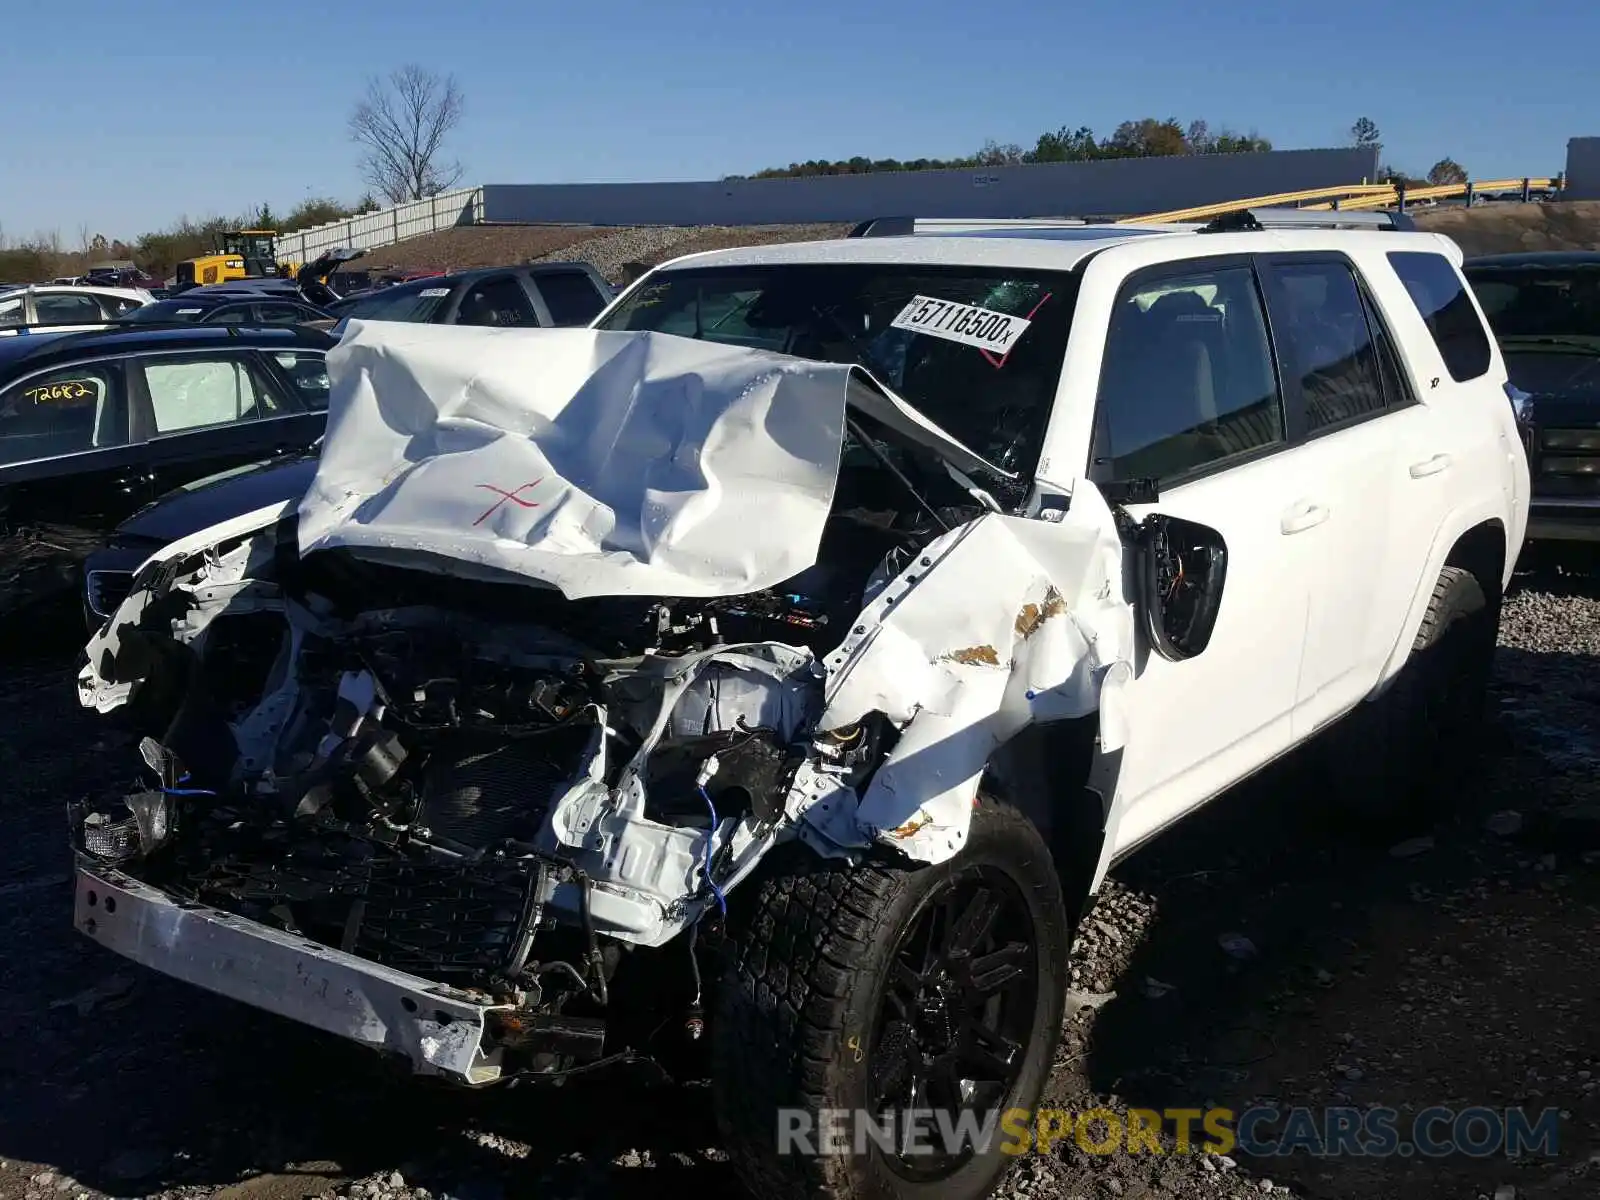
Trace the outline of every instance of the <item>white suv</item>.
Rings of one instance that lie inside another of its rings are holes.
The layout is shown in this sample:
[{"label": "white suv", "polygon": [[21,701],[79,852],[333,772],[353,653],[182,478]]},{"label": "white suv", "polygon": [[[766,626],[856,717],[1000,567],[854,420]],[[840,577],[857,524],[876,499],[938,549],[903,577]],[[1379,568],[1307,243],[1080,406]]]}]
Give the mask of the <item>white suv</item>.
[{"label": "white suv", "polygon": [[[1079,914],[1118,857],[1343,716],[1360,722],[1363,804],[1397,811],[1419,797],[1480,714],[1503,590],[1524,534],[1529,483],[1500,358],[1445,238],[1405,233],[1021,226],[713,251],[664,264],[634,284],[587,331],[352,326],[329,360],[334,399],[316,480],[304,500],[251,513],[161,550],[88,649],[83,704],[127,711],[145,731],[151,787],[77,813],[77,926],[108,948],[177,977],[410,1059],[418,1071],[477,1084],[706,1048],[720,1120],[743,1178],[769,1195],[983,1196],[1004,1165],[1001,1137],[948,1139],[1038,1102],[1060,1030],[1068,953]],[[830,1109],[865,1118],[868,1135],[800,1152]],[[901,1136],[919,1119],[945,1132],[908,1147]]]}]

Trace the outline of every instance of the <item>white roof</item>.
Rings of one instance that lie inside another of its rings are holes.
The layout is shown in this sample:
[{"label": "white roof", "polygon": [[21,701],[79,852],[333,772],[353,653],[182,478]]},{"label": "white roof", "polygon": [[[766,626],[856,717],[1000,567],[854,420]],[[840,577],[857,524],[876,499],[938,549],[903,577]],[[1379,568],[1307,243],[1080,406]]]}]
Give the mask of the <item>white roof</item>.
[{"label": "white roof", "polygon": [[1100,225],[1032,230],[986,230],[928,235],[835,239],[742,247],[691,254],[670,261],[662,267],[744,267],[770,264],[839,263],[917,263],[1067,270],[1093,252],[1136,238],[1173,236],[1163,231],[1127,226]]},{"label": "white roof", "polygon": [[104,296],[134,301],[143,304],[151,303],[155,297],[145,289],[99,286],[65,285],[46,284],[48,285],[27,285],[0,290],[0,295],[14,295],[21,292],[30,291],[36,295],[77,294]]},{"label": "white roof", "polygon": [[[1446,236],[1430,233],[1378,230],[1280,228],[1246,232],[1203,234],[1197,226],[1182,231],[1172,226],[1092,225],[1076,227],[1015,228],[903,236],[851,238],[750,246],[685,255],[662,264],[657,270],[694,268],[735,268],[782,264],[897,263],[1069,271],[1097,251],[1160,239],[1183,239],[1189,248],[1172,254],[1173,259],[1204,255],[1326,250],[1364,251],[1427,250],[1460,260],[1460,249]],[[1197,237],[1205,239],[1203,250],[1187,241]]]}]

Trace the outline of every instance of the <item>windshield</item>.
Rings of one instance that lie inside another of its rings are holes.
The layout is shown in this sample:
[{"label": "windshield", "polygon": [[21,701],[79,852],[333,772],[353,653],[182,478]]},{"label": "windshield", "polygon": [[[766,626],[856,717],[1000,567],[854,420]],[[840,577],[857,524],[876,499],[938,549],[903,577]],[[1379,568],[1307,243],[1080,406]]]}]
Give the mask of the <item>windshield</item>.
[{"label": "windshield", "polygon": [[834,362],[861,364],[932,421],[996,466],[1021,475],[1034,469],[1062,365],[1077,279],[1066,273],[899,264],[778,264],[753,268],[669,270],[637,290],[594,327],[622,331],[652,331]]},{"label": "windshield", "polygon": [[1468,271],[1468,278],[1505,356],[1508,375],[1516,386],[1530,392],[1555,392],[1576,388],[1600,387],[1600,266],[1563,269],[1505,269]]},{"label": "windshield", "polygon": [[339,316],[359,320],[377,320],[425,323],[431,321],[448,299],[451,288],[431,283],[395,286],[364,296],[350,298],[340,303],[337,310]]},{"label": "windshield", "polygon": [[1471,273],[1468,277],[1495,334],[1500,338],[1552,337],[1600,340],[1600,266],[1560,271],[1548,269],[1519,271],[1500,270]]}]

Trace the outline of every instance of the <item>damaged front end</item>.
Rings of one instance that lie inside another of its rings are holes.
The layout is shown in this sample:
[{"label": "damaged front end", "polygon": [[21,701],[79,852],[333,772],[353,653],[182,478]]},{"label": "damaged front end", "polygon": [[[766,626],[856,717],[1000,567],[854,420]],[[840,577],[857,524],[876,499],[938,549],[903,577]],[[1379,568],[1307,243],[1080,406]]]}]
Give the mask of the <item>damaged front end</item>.
[{"label": "damaged front end", "polygon": [[[317,482],[297,511],[263,511],[172,546],[140,570],[129,598],[90,644],[79,693],[85,707],[121,712],[142,736],[145,786],[74,810],[79,927],[111,949],[187,981],[409,1058],[416,1069],[476,1085],[523,1073],[558,1075],[632,1052],[615,1014],[638,1001],[640,961],[666,958],[687,968],[676,1004],[698,1031],[697,931],[776,844],[798,837],[824,856],[887,852],[935,863],[960,851],[975,790],[995,750],[1028,724],[1089,714],[1120,678],[1133,634],[1111,514],[1087,486],[1063,522],[1030,521],[981,506],[930,507],[919,493],[882,504],[884,454],[862,421],[889,438],[907,421],[853,370],[659,337],[566,331],[507,344],[471,330],[380,335],[358,327],[335,354],[335,400]],[[951,466],[959,500],[972,480],[937,430],[911,428],[901,440]],[[571,386],[531,398],[516,377],[532,354],[546,379],[570,376]],[[442,379],[452,358],[475,363],[470,379]],[[876,452],[852,459],[852,429]],[[641,476],[618,467],[634,451]]]}]

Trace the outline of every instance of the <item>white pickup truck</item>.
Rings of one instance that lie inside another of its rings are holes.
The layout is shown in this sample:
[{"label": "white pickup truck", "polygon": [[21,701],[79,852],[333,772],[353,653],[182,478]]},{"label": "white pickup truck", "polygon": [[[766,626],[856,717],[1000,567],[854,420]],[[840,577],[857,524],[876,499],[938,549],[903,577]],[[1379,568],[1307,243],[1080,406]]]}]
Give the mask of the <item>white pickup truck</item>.
[{"label": "white pickup truck", "polygon": [[[1005,223],[703,253],[665,264],[633,283],[587,331],[353,325],[328,362],[334,386],[326,439],[311,490],[158,551],[86,652],[81,702],[139,723],[150,786],[78,809],[76,926],[108,949],[181,979],[409,1059],[417,1071],[472,1084],[557,1077],[613,1060],[701,1050],[733,1162],[761,1195],[985,1196],[1006,1163],[999,1139],[903,1139],[911,1124],[976,1129],[1039,1100],[1060,1031],[1068,954],[1080,915],[1116,859],[1336,721],[1360,722],[1366,811],[1399,810],[1420,799],[1480,718],[1503,592],[1524,535],[1530,483],[1501,361],[1447,239],[1404,231],[1275,228],[1239,220],[1208,228]],[[782,1135],[835,1109],[868,1116],[871,1135],[800,1154]]]}]

